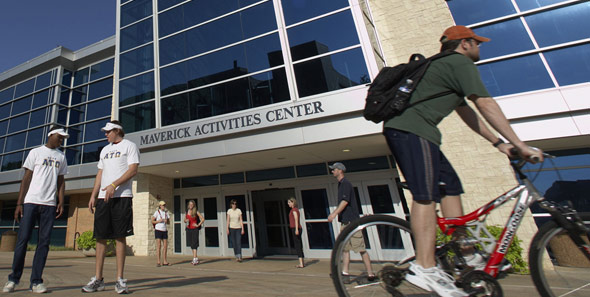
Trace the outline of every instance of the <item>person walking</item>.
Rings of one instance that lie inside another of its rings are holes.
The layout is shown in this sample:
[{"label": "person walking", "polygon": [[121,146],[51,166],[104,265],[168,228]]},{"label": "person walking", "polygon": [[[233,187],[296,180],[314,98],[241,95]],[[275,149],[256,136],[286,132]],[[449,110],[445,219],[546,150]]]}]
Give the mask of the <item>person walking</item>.
[{"label": "person walking", "polygon": [[198,210],[196,204],[195,200],[190,200],[187,206],[187,212],[184,221],[187,225],[186,226],[186,237],[189,244],[192,250],[193,255],[193,259],[191,262],[192,265],[196,265],[199,264],[199,258],[198,260],[197,250],[199,246],[199,231],[201,227],[204,222],[204,218]]},{"label": "person walking", "polygon": [[30,290],[35,293],[46,293],[47,289],[43,282],[42,275],[46,263],[54,220],[63,214],[65,185],[64,177],[67,173],[67,163],[64,153],[58,149],[69,136],[61,127],[54,127],[49,131],[46,144],[30,151],[23,165],[24,171],[14,215],[14,219],[19,222],[19,229],[13,257],[12,272],[8,277],[8,281],[3,288],[3,292],[8,293],[13,292],[20,281],[23,272],[27,246],[36,223],[38,222],[39,229],[37,246],[32,265],[32,272],[30,278]]},{"label": "person walking", "polygon": [[[441,38],[441,51],[452,51],[456,53],[433,61],[410,98],[410,106],[399,115],[385,122],[383,133],[389,146],[413,196],[413,202],[411,210],[411,226],[415,241],[416,251],[416,260],[411,263],[406,279],[411,283],[427,291],[434,291],[441,296],[468,296],[454,285],[454,279],[436,266],[435,252],[436,218],[436,203],[440,203],[442,212],[445,217],[457,217],[463,215],[463,211],[460,196],[463,192],[462,186],[458,176],[440,149],[441,141],[441,133],[437,127],[443,118],[455,110],[463,121],[473,130],[491,143],[501,152],[510,156],[510,148],[515,148],[521,157],[529,161],[536,157],[543,161],[542,151],[533,150],[517,137],[497,103],[489,94],[484,85],[474,62],[479,61],[479,44],[491,40],[477,35],[470,29],[464,26],[453,26],[446,29]],[[479,116],[465,101],[465,97],[472,102],[490,125],[510,142],[506,143],[489,130]],[[451,90],[451,94],[416,104],[420,99]],[[445,196],[440,197],[439,182],[445,183]]]},{"label": "person walking", "polygon": [[[346,168],[343,163],[337,162],[329,166],[334,176],[338,181],[338,206],[328,217],[328,221],[332,222],[337,216],[342,229],[352,222],[360,219],[359,214],[359,208],[352,184],[346,179],[344,175]],[[343,265],[342,272],[345,282],[350,282],[349,275],[350,250],[360,254],[363,262],[367,271],[367,278],[370,282],[375,280],[375,275],[372,270],[369,256],[366,250],[364,238],[362,232],[356,232],[346,244],[343,251],[342,256]]]},{"label": "person walking", "polygon": [[237,262],[242,262],[241,245],[241,237],[244,233],[244,227],[241,210],[237,206],[237,202],[234,198],[230,202],[231,209],[228,209],[226,218],[227,234],[229,235],[234,251],[235,256]]},{"label": "person walking", "polygon": [[[160,267],[162,265],[167,266],[171,266],[167,259],[168,235],[167,226],[170,222],[170,217],[168,212],[166,208],[166,201],[160,201],[158,210],[153,214],[152,219],[152,224],[154,224],[155,231],[155,237],[157,245],[157,267]],[[161,254],[163,253],[163,262],[161,262]],[[163,251],[161,253],[162,243],[163,245]]]},{"label": "person walking", "polygon": [[94,215],[94,236],[96,240],[96,251],[95,274],[87,285],[82,288],[82,292],[94,292],[104,290],[103,270],[107,240],[113,238],[116,242],[116,255],[117,277],[115,289],[118,294],[129,293],[126,279],[124,279],[125,252],[126,246],[126,237],[133,235],[132,179],[137,173],[140,155],[136,144],[124,138],[124,132],[120,122],[115,120],[108,122],[102,129],[109,143],[101,150],[97,173],[88,206],[90,213]]},{"label": "person walking", "polygon": [[305,268],[304,262],[304,258],[302,242],[301,236],[302,232],[300,221],[300,212],[298,208],[297,200],[293,197],[288,199],[288,205],[291,209],[289,213],[289,223],[292,236],[294,242],[294,246],[298,256],[299,263],[295,268]]}]

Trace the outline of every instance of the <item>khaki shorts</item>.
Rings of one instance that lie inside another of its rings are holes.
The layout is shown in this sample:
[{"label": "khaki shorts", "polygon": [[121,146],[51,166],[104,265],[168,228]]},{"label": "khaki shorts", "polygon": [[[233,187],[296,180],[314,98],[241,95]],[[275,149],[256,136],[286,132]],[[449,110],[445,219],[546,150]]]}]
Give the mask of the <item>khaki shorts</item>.
[{"label": "khaki shorts", "polygon": [[[359,232],[354,233],[351,238],[347,241],[343,249],[346,252],[353,251],[357,253],[365,252],[366,250],[364,238],[362,231],[357,231]],[[343,229],[349,223],[342,223],[341,225],[341,229]]]}]

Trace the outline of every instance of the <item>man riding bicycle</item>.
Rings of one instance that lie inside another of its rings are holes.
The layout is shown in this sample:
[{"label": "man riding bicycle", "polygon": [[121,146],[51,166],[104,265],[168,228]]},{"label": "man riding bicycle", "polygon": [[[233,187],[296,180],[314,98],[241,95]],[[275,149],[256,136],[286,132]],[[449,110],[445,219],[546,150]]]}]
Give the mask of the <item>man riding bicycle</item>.
[{"label": "man riding bicycle", "polygon": [[[542,151],[532,149],[517,137],[499,106],[485,88],[475,64],[479,59],[479,44],[491,40],[477,35],[472,30],[464,26],[453,26],[445,30],[440,40],[442,44],[441,51],[453,51],[457,53],[440,58],[432,62],[410,99],[411,104],[435,94],[450,90],[454,93],[413,105],[397,116],[385,122],[383,133],[401,171],[405,178],[414,199],[411,210],[411,225],[416,247],[416,260],[410,264],[410,273],[406,275],[406,280],[427,291],[434,291],[441,296],[467,296],[467,294],[455,286],[452,278],[436,266],[435,254],[436,216],[436,203],[440,203],[442,212],[445,217],[457,217],[463,215],[463,211],[460,196],[463,192],[461,183],[453,168],[440,149],[441,135],[437,125],[454,110],[469,127],[490,142],[501,152],[510,156],[510,148],[515,148],[520,156],[527,160],[543,160]],[[506,143],[490,131],[478,115],[466,102],[465,98],[470,99],[489,124],[510,143]],[[445,195],[441,196],[439,189],[439,182],[445,183]]]}]

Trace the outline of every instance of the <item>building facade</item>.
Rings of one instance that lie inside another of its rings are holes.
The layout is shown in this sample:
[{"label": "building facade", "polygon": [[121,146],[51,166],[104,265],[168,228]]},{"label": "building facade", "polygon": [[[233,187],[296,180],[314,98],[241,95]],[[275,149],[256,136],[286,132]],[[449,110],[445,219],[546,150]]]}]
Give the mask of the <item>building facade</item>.
[{"label": "building facade", "polygon": [[[243,212],[246,234],[241,238],[245,256],[294,255],[289,236],[286,199],[296,197],[301,209],[305,257],[328,258],[340,225],[327,222],[327,215],[337,207],[337,184],[326,165],[339,160],[346,165],[363,214],[381,213],[407,217],[410,195],[397,187],[400,177],[381,133],[382,126],[364,120],[361,113],[367,86],[383,66],[405,62],[412,53],[435,54],[442,31],[455,23],[470,26],[479,34],[493,38],[481,47],[482,59],[478,64],[484,82],[510,119],[519,136],[534,145],[556,153],[558,171],[542,169],[536,184],[544,191],[557,188],[570,194],[582,190],[590,176],[590,101],[589,30],[567,30],[573,25],[588,27],[590,8],[588,1],[503,1],[497,6],[481,0],[420,1],[346,0],[258,0],[228,1],[122,0],[117,3],[117,31],[114,37],[75,52],[60,48],[0,75],[0,144],[4,145],[0,188],[2,229],[10,228],[22,170],[19,169],[29,148],[41,144],[48,125],[58,123],[66,126],[71,136],[64,147],[70,168],[66,181],[68,216],[61,221],[54,243],[71,246],[77,233],[92,229],[92,218],[87,209],[99,151],[106,143],[100,129],[111,117],[122,122],[128,137],[141,149],[141,165],[134,183],[134,235],[128,239],[129,250],[138,255],[154,254],[155,248],[150,220],[159,200],[165,200],[173,216],[169,231],[172,253],[191,254],[185,238],[183,218],[188,200],[194,200],[205,218],[199,255],[233,256],[226,230],[226,211],[234,198]],[[443,149],[461,177],[466,191],[464,203],[467,210],[474,209],[518,183],[505,160],[492,146],[468,129],[455,115],[442,122]],[[537,228],[530,213],[519,232],[526,245]],[[510,212],[509,208],[487,219],[489,224],[503,224]],[[556,172],[565,172],[567,183],[555,183]],[[371,247],[379,247],[379,238],[369,237]],[[587,202],[578,199],[577,207],[583,210]],[[43,104],[36,101],[37,96],[48,99]],[[536,213],[535,219],[542,221],[543,213]]]}]

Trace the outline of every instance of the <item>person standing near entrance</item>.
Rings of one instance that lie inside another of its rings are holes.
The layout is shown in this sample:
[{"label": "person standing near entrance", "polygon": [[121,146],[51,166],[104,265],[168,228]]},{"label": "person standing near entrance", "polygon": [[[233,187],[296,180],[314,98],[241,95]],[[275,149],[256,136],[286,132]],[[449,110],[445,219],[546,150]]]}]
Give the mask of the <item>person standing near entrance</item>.
[{"label": "person standing near entrance", "polygon": [[20,222],[15,249],[13,257],[12,272],[8,277],[9,281],[5,285],[3,289],[5,293],[13,292],[20,281],[23,271],[27,245],[36,223],[39,225],[38,242],[33,261],[30,282],[30,290],[35,293],[44,293],[48,291],[43,282],[42,275],[46,262],[54,220],[62,215],[63,211],[65,186],[64,177],[67,173],[67,163],[64,153],[58,149],[69,136],[62,128],[55,127],[50,130],[46,144],[30,151],[23,165],[24,173],[21,183],[16,209],[14,215],[15,220]]},{"label": "person standing near entrance", "polygon": [[289,222],[293,240],[294,240],[294,246],[298,256],[299,261],[299,265],[296,266],[296,268],[304,268],[304,258],[301,235],[302,230],[300,222],[300,212],[298,208],[297,201],[294,197],[288,198],[288,205],[291,209],[289,215]]},{"label": "person standing near entrance", "polygon": [[186,226],[186,235],[187,241],[192,249],[193,257],[191,264],[195,265],[199,264],[199,260],[197,254],[197,250],[199,246],[199,231],[201,226],[204,222],[204,218],[198,210],[196,204],[195,200],[189,200],[187,207],[187,212],[184,221],[187,225]]},{"label": "person standing near entrance", "polygon": [[241,237],[244,233],[244,228],[241,210],[237,206],[237,202],[234,198],[230,202],[231,208],[227,212],[227,216],[226,221],[227,225],[227,234],[229,235],[234,251],[235,256],[237,262],[242,262],[241,245]]},{"label": "person standing near entrance", "polygon": [[[155,238],[157,243],[157,267],[160,267],[162,265],[167,266],[171,265],[170,264],[167,259],[168,235],[167,226],[170,222],[170,217],[167,210],[165,201],[160,201],[158,210],[153,214],[152,221],[154,225]],[[163,245],[163,262],[161,262],[161,253],[162,243]]]},{"label": "person standing near entrance", "polygon": [[107,239],[115,239],[116,245],[117,280],[115,284],[115,289],[118,294],[128,293],[127,280],[123,278],[125,261],[126,237],[133,235],[132,184],[132,179],[137,173],[139,162],[139,151],[136,144],[124,138],[124,131],[119,121],[109,121],[102,129],[109,143],[101,150],[98,169],[88,207],[91,214],[94,214],[94,236],[97,240],[96,245],[96,254],[95,275],[86,286],[82,287],[82,292],[94,292],[104,290],[103,271],[106,247]]},{"label": "person standing near entrance", "polygon": [[[359,220],[359,208],[352,184],[343,176],[346,169],[345,165],[339,162],[337,162],[330,166],[329,166],[334,176],[338,181],[338,208],[328,216],[328,221],[332,222],[337,216],[342,228],[354,221]],[[342,255],[343,266],[342,273],[345,277],[345,281],[349,281],[348,277],[349,273],[350,253],[351,250],[360,254],[363,262],[367,271],[367,277],[369,281],[375,281],[375,276],[371,267],[370,259],[365,247],[363,232],[356,232],[345,246]]]}]

